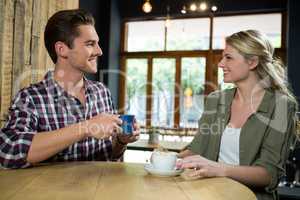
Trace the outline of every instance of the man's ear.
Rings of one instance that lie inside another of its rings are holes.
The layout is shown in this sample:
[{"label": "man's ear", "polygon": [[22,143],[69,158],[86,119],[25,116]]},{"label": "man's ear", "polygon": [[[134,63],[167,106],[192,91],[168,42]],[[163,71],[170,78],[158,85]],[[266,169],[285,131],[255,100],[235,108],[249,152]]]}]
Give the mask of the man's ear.
[{"label": "man's ear", "polygon": [[55,49],[57,56],[57,57],[68,58],[68,54],[69,48],[64,42],[58,41],[55,44]]},{"label": "man's ear", "polygon": [[253,57],[247,60],[247,61],[249,65],[250,70],[254,70],[257,66],[259,63],[259,61],[258,56],[253,56]]}]

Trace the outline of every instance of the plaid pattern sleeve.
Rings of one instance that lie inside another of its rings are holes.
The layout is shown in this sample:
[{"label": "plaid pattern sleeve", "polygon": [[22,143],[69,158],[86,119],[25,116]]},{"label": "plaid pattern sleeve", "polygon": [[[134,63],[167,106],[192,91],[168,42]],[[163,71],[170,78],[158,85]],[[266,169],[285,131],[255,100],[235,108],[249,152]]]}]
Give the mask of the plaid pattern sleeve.
[{"label": "plaid pattern sleeve", "polygon": [[26,157],[33,137],[36,132],[37,128],[37,117],[35,112],[34,114],[34,107],[30,98],[26,95],[25,91],[20,91],[17,95],[9,111],[9,117],[7,122],[3,128],[0,133],[0,162],[3,167],[9,168],[13,168],[26,167],[30,165],[26,161]]},{"label": "plaid pattern sleeve", "polygon": [[[15,98],[9,111],[9,119],[0,131],[0,166],[6,168],[24,168],[31,165],[25,161],[33,138],[36,133],[41,134],[44,132],[50,132],[91,118],[96,115],[103,113],[117,113],[114,109],[110,93],[108,89],[103,84],[99,82],[90,81],[85,79],[85,90],[86,102],[83,106],[79,100],[65,92],[53,79],[53,72],[48,72],[44,80],[20,91]],[[87,161],[91,160],[112,161],[112,143],[111,139],[103,139],[99,140],[94,138],[88,138],[75,143],[45,161],[45,162],[58,161]]]}]

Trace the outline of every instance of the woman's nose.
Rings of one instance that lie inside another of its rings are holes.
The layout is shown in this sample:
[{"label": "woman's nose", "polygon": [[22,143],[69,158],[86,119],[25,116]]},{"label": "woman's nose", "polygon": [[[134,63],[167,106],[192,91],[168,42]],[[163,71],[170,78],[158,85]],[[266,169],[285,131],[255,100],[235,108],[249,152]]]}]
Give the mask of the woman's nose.
[{"label": "woman's nose", "polygon": [[223,68],[224,66],[223,59],[221,59],[218,64],[218,66],[219,68]]}]

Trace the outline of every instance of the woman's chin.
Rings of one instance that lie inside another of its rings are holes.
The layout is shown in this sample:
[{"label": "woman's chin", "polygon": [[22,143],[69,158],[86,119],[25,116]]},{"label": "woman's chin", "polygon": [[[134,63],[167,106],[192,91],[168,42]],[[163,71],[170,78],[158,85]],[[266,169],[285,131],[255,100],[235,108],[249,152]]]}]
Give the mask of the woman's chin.
[{"label": "woman's chin", "polygon": [[223,82],[226,83],[232,83],[232,81],[230,80],[224,79]]}]

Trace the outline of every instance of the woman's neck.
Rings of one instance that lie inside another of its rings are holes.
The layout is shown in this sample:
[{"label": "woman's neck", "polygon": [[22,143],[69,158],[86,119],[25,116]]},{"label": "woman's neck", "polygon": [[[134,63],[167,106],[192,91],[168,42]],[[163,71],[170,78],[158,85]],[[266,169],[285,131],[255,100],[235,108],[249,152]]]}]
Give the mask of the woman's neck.
[{"label": "woman's neck", "polygon": [[245,88],[237,87],[237,91],[235,96],[236,100],[237,100],[244,104],[252,103],[258,101],[256,100],[261,100],[261,99],[265,92],[265,89],[261,87],[259,88]]},{"label": "woman's neck", "polygon": [[249,79],[246,81],[240,83],[236,83],[237,89],[237,91],[235,97],[238,100],[243,103],[247,103],[255,101],[258,99],[262,99],[261,98],[264,94],[265,90],[263,86],[259,83],[259,81],[255,76],[253,80]]}]

